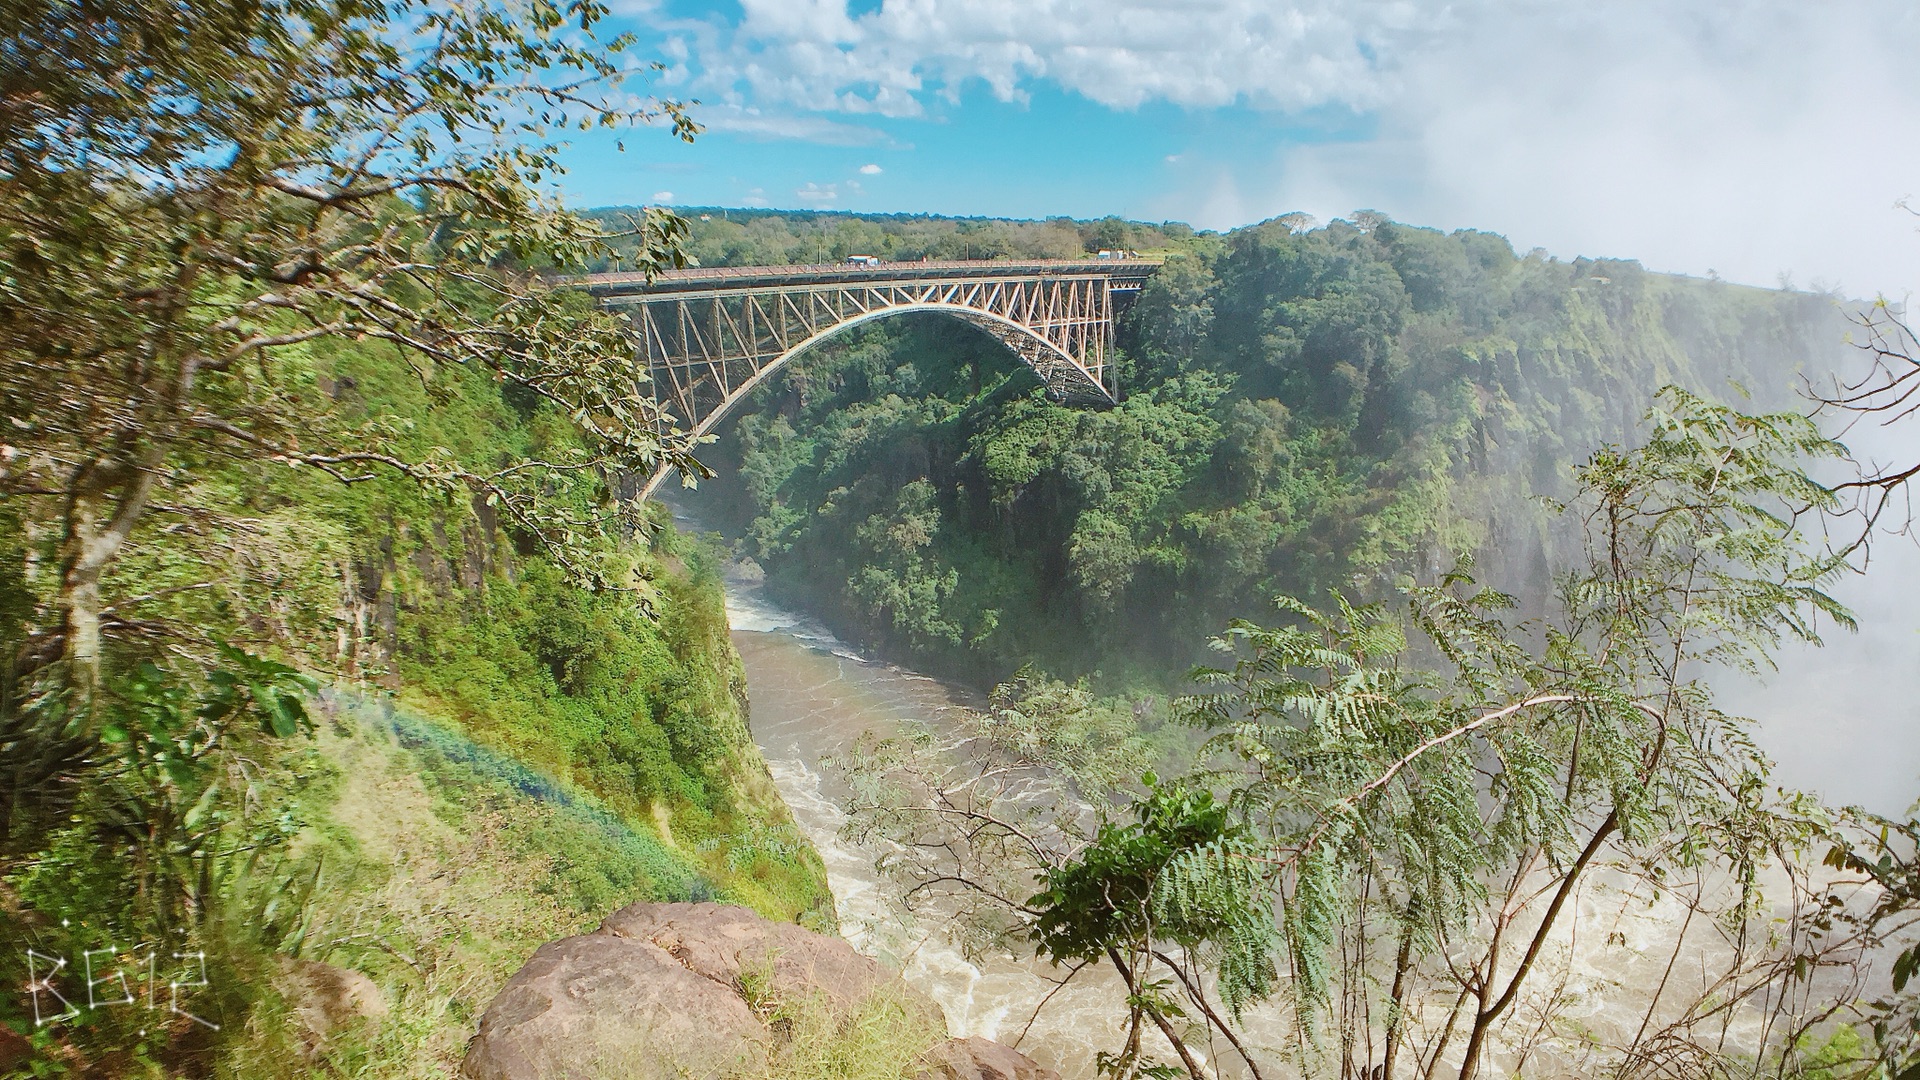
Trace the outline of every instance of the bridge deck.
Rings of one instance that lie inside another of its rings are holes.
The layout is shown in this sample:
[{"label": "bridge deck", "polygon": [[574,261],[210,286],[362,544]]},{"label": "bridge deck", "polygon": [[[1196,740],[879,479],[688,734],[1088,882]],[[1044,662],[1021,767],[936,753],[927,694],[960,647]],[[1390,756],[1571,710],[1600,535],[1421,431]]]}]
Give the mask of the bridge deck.
[{"label": "bridge deck", "polygon": [[1012,261],[970,260],[884,262],[870,267],[839,264],[801,264],[770,266],[705,267],[666,271],[649,280],[642,273],[608,273],[589,275],[579,279],[592,294],[603,299],[630,296],[650,296],[705,292],[724,289],[775,288],[811,285],[877,284],[887,282],[982,278],[1011,278],[1106,277],[1119,289],[1136,288],[1162,264],[1158,259],[1135,258],[1112,260],[1085,259]]}]

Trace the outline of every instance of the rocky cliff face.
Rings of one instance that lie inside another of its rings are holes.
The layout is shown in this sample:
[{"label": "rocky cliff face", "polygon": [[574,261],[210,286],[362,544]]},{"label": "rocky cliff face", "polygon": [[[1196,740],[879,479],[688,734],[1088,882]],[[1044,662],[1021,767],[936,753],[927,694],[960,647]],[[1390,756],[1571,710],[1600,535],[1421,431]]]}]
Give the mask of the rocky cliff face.
[{"label": "rocky cliff face", "polygon": [[930,1080],[1059,1080],[1017,1052],[982,1039],[946,1039],[939,1009],[892,973],[840,940],[765,919],[742,907],[703,904],[634,904],[613,914],[593,933],[548,943],[514,976],[486,1010],[462,1070],[467,1080],[598,1080],[602,1077],[673,1080],[800,1074],[813,1055],[897,1056],[901,1076]]}]

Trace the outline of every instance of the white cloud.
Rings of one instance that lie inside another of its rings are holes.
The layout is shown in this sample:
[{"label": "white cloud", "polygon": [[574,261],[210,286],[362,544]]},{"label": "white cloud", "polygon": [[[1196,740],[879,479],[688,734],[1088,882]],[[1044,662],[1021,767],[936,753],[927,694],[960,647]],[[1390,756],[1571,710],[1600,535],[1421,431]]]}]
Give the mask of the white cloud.
[{"label": "white cloud", "polygon": [[805,187],[794,191],[794,198],[802,204],[814,206],[825,206],[836,202],[840,196],[839,185],[831,183],[822,185],[809,181]]},{"label": "white cloud", "polygon": [[709,131],[733,133],[761,139],[793,139],[830,145],[851,146],[896,145],[887,133],[871,126],[847,123],[820,116],[798,115],[790,112],[768,111],[755,107],[724,103],[692,107],[690,114]]},{"label": "white cloud", "polygon": [[1920,7],[1903,0],[1758,0],[1739,6],[1704,0],[1622,0],[1602,5],[1546,0],[1103,0],[893,0],[854,16],[843,0],[744,0],[737,26],[708,21],[686,32],[690,89],[722,104],[701,110],[716,129],[852,145],[884,141],[884,133],[830,115],[916,117],[972,85],[1017,102],[1043,81],[1118,109],[1158,100],[1198,108],[1237,104],[1284,114],[1320,107],[1350,108],[1367,119],[1366,138],[1296,142],[1250,167],[1243,148],[1180,147],[1176,189],[1148,211],[1221,228],[1299,208],[1327,218],[1371,205],[1413,222],[1500,229],[1522,247],[1639,258],[1649,265],[1771,285],[1781,271],[1862,294],[1920,289],[1920,238],[1891,204],[1920,188],[1920,73],[1908,53],[1920,34]]},{"label": "white cloud", "polygon": [[1411,222],[1501,228],[1521,246],[1542,245],[1557,253],[1635,257],[1652,266],[1771,285],[1782,271],[1862,295],[1920,288],[1920,237],[1891,204],[1920,187],[1920,80],[1907,52],[1920,23],[1913,8],[1882,3],[1815,5],[1767,2],[1732,16],[1647,0],[1595,8],[1496,2],[1401,61],[1398,72],[1408,91],[1380,108],[1378,136],[1364,143],[1309,146],[1282,157],[1241,220],[1301,207],[1326,216],[1373,205]]},{"label": "white cloud", "polygon": [[1301,0],[1278,7],[1267,0],[1220,0],[1200,6],[1141,0],[893,0],[856,18],[843,0],[742,0],[743,19],[734,27],[703,26],[695,32],[705,71],[700,82],[731,100],[900,117],[922,115],[929,96],[955,97],[968,83],[983,83],[1001,100],[1023,100],[1030,80],[1045,78],[1109,106],[1131,108],[1153,98],[1202,107],[1243,101],[1290,109],[1335,101],[1363,107],[1380,99],[1389,84],[1375,60],[1393,37],[1442,17],[1406,0]]},{"label": "white cloud", "polygon": [[[1250,166],[1244,148],[1194,143],[1164,158],[1178,187],[1142,211],[1221,229],[1301,208],[1325,218],[1372,206],[1417,223],[1506,231],[1521,248],[1638,258],[1649,266],[1772,285],[1781,272],[1862,295],[1920,290],[1920,235],[1893,203],[1920,188],[1920,69],[1907,53],[1920,34],[1920,8],[1895,0],[1846,0],[1820,5],[1764,0],[1742,7],[1640,0],[1590,6],[1534,0],[1467,0],[1280,7],[1230,0],[1161,20],[1122,2],[1113,18],[1074,29],[1058,24],[1071,5],[1034,0],[1034,25],[1010,23],[1033,48],[1024,61],[997,69],[964,43],[986,38],[992,4],[956,9],[943,0],[918,0],[887,10],[955,28],[951,47],[928,52],[913,69],[929,75],[923,98],[944,88],[964,69],[1013,98],[1041,78],[1117,107],[1154,99],[1193,105],[1240,102],[1284,114],[1311,106],[1350,106],[1368,117],[1367,137],[1287,142]],[[849,56],[872,52],[881,20],[853,20]],[[901,32],[879,54],[901,65]]]},{"label": "white cloud", "polygon": [[674,197],[674,192],[664,190],[653,193],[650,198],[650,202],[657,204],[663,204],[671,202]]},{"label": "white cloud", "polygon": [[869,163],[860,167],[859,172],[864,175],[880,175],[883,171],[882,167],[876,164]]}]

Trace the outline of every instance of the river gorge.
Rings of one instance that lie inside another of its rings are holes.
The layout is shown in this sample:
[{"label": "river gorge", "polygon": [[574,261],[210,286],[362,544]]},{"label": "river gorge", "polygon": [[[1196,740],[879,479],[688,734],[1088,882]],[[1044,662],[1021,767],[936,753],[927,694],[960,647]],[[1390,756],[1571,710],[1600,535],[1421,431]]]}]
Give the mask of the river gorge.
[{"label": "river gorge", "polygon": [[[841,759],[863,733],[893,734],[921,725],[939,736],[954,734],[962,711],[982,704],[971,690],[868,656],[813,619],[769,598],[758,566],[745,560],[728,564],[725,577],[728,624],[747,676],[753,735],[798,826],[823,857],[842,934],[862,952],[898,966],[909,983],[939,1003],[954,1036],[978,1035],[1013,1046],[1071,1078],[1091,1077],[1097,1053],[1114,1050],[1124,1038],[1125,991],[1105,965],[1088,969],[1061,987],[1061,970],[1008,954],[967,956],[937,909],[905,914],[900,884],[876,868],[876,852],[847,839]],[[1704,993],[1709,969],[1725,959],[1722,944],[1692,929],[1678,895],[1653,896],[1623,875],[1609,870],[1578,893],[1579,921],[1562,947],[1551,948],[1557,975],[1529,1005],[1540,1018],[1518,1048],[1542,1075],[1576,1075],[1583,1055],[1578,1046],[1559,1046],[1553,1031],[1568,1022],[1580,1031],[1626,1033],[1643,1021],[1617,989],[1692,981],[1674,977],[1674,958],[1698,970]],[[1279,1010],[1264,1006],[1245,1018],[1252,1044],[1286,1057],[1291,1028]],[[1777,745],[1820,723],[1819,716],[1792,709],[1762,725],[1761,740]],[[1811,784],[1832,784],[1835,778],[1815,762],[1800,760],[1788,766],[1795,778]],[[1750,1009],[1727,1033],[1735,1040],[1763,1037],[1760,1012]],[[1765,703],[1771,688],[1757,680],[1727,688],[1745,704]],[[1416,1008],[1412,1027],[1444,1023],[1444,1002]],[[1207,1048],[1228,1074],[1236,1071],[1225,1043]],[[675,508],[682,527],[700,527],[683,506]],[[1675,931],[1689,940],[1676,950]],[[950,749],[965,752],[957,735]]]}]

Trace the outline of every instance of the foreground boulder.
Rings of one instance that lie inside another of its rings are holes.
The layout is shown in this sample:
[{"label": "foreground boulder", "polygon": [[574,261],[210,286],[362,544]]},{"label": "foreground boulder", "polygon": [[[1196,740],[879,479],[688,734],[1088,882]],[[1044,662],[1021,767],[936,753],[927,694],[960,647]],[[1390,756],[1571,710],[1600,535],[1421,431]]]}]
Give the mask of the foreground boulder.
[{"label": "foreground boulder", "polygon": [[[908,1024],[932,1035],[945,1031],[937,1006],[842,940],[767,920],[742,907],[705,904],[634,904],[613,914],[595,932],[546,944],[507,984],[484,1013],[461,1072],[471,1080],[587,1080],[616,1076],[636,1080],[714,1080],[763,1070],[780,1051],[797,1013],[843,1021],[878,1000],[904,1011]],[[991,1071],[966,1065],[967,1054],[938,1059],[928,1054],[926,1080],[1048,1080],[1048,1072]]]},{"label": "foreground boulder", "polygon": [[892,971],[853,949],[847,942],[792,925],[770,921],[743,907],[711,903],[693,904],[634,904],[615,912],[603,922],[597,933],[647,943],[666,952],[688,971],[758,999],[753,1004],[794,1000],[810,993],[823,993],[837,1014],[857,1009],[876,991],[887,990],[907,998],[934,1026],[944,1027],[938,1008],[921,994],[906,987]]},{"label": "foreground boulder", "polygon": [[489,1005],[462,1068],[470,1080],[593,1080],[625,1074],[645,1080],[718,1077],[764,1064],[768,1034],[736,991],[689,971],[658,947],[598,932],[544,944]]}]

